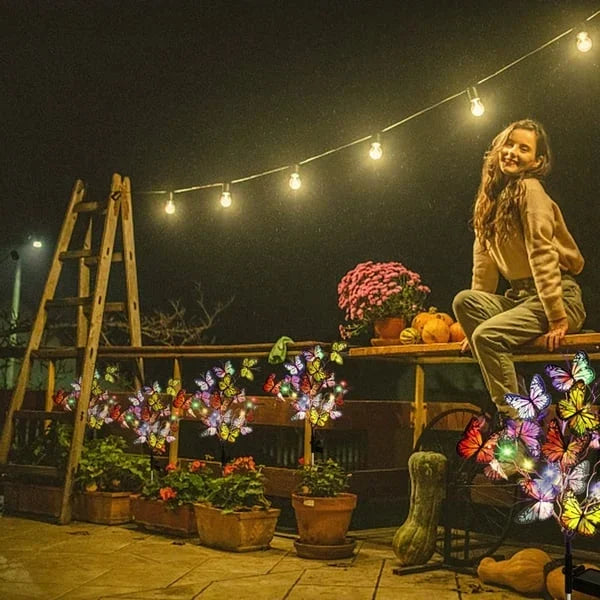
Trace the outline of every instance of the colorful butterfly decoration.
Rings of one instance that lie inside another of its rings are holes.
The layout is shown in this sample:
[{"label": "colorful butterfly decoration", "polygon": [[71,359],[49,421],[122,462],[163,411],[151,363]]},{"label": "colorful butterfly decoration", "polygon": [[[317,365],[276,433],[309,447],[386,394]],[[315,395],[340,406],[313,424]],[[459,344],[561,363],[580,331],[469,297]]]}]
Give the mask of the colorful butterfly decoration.
[{"label": "colorful butterfly decoration", "polygon": [[252,381],[254,380],[254,375],[253,371],[254,367],[258,364],[258,358],[244,358],[242,362],[242,366],[240,370],[240,376]]},{"label": "colorful butterfly decoration", "polygon": [[473,416],[465,428],[462,436],[457,445],[457,451],[460,457],[466,459],[474,458],[476,462],[483,463],[489,463],[495,458],[494,453],[497,445],[500,438],[500,434],[496,433],[485,437],[482,429],[486,424],[484,416]]},{"label": "colorful butterfly decoration", "polygon": [[545,411],[551,404],[551,396],[546,391],[545,385],[541,376],[536,374],[531,380],[529,396],[523,396],[509,393],[505,395],[505,400],[507,404],[517,410],[519,418],[524,420],[531,421],[543,415]]},{"label": "colorful butterfly decoration", "polygon": [[568,392],[577,382],[581,382],[588,387],[595,379],[595,373],[590,364],[588,355],[583,351],[579,351],[575,354],[569,371],[559,366],[555,365],[547,365],[545,370],[547,374],[551,379],[552,383],[556,390],[563,392]]},{"label": "colorful butterfly decoration", "polygon": [[[600,461],[587,459],[591,452],[600,449],[600,418],[595,373],[585,352],[578,351],[567,369],[556,365],[549,365],[544,369],[554,388],[565,395],[556,403],[556,417],[546,419],[552,400],[540,375],[532,377],[528,396],[508,393],[505,397],[506,403],[517,411],[518,418],[507,420],[504,429],[486,438],[482,433],[486,428],[485,419],[472,418],[456,448],[463,458],[474,458],[484,464],[483,473],[493,481],[508,480],[515,472],[523,477],[518,484],[526,498],[534,501],[517,513],[516,522],[526,524],[554,518],[568,537],[578,534],[589,536],[597,532],[600,525]],[[489,445],[495,434],[500,436],[494,456],[490,461]],[[511,444],[514,451],[503,453],[504,448],[510,449]]]}]

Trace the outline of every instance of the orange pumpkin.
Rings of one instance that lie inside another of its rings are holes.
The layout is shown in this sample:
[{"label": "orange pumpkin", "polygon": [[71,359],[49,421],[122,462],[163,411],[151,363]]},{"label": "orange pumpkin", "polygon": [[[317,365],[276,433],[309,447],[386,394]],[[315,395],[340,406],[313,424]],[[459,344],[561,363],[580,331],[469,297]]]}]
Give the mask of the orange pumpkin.
[{"label": "orange pumpkin", "polygon": [[421,336],[423,328],[427,321],[435,317],[437,313],[437,307],[431,307],[426,311],[420,312],[414,317],[411,323],[411,327],[417,330]]},{"label": "orange pumpkin", "polygon": [[459,322],[454,322],[450,327],[450,342],[461,342],[466,336],[462,327]]},{"label": "orange pumpkin", "polygon": [[436,343],[447,343],[450,338],[450,328],[442,319],[432,318],[425,323],[421,335],[423,342],[427,344]]},{"label": "orange pumpkin", "polygon": [[449,327],[454,323],[454,319],[447,313],[442,312],[438,312],[433,316],[436,318],[443,320]]}]

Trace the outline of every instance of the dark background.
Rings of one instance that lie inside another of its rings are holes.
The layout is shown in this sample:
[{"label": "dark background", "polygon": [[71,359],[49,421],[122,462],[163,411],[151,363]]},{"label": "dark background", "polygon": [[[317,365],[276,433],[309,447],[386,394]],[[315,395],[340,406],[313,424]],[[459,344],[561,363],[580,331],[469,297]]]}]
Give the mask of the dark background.
[{"label": "dark background", "polygon": [[[217,189],[176,195],[177,214],[169,218],[163,210],[165,198],[137,193],[231,180],[302,160],[377,131],[466,87],[570,28],[600,8],[600,2],[292,2],[135,2],[114,2],[2,2],[0,20],[4,29],[0,96],[1,146],[0,247],[3,257],[32,235],[42,236],[47,246],[34,257],[24,252],[22,309],[35,310],[73,183],[79,177],[87,183],[90,199],[105,199],[113,171],[132,177],[141,311],[165,306],[169,297],[192,303],[195,281],[201,281],[208,305],[235,295],[236,299],[213,332],[218,343],[272,341],[284,333],[296,339],[335,339],[342,314],[337,308],[337,282],[361,260],[396,260],[419,272],[432,289],[430,303],[449,311],[454,293],[470,284],[472,234],[467,224],[480,175],[482,156],[492,137],[511,121],[529,116],[543,121],[550,135],[557,163],[546,188],[560,205],[588,263],[580,279],[589,313],[587,327],[599,327],[600,258],[597,248],[600,187],[599,175],[600,15],[588,26],[595,45],[587,55],[577,52],[571,35],[478,87],[487,112],[478,120],[471,115],[465,95],[388,132],[383,138],[384,158],[377,163],[368,159],[368,141],[311,163],[302,169],[303,187],[296,196],[287,188],[288,171],[233,186],[234,206],[228,211],[219,207]],[[14,264],[9,259],[0,264],[0,307],[9,307]]]}]

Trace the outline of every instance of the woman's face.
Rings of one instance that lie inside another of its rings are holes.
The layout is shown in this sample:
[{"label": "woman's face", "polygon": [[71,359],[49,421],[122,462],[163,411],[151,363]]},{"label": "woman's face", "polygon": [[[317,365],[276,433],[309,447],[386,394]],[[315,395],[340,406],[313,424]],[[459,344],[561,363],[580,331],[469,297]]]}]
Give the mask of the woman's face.
[{"label": "woman's face", "polygon": [[540,161],[536,156],[536,147],[537,143],[536,134],[533,130],[515,128],[511,133],[503,146],[500,150],[499,163],[501,172],[510,177],[516,177],[539,166]]}]

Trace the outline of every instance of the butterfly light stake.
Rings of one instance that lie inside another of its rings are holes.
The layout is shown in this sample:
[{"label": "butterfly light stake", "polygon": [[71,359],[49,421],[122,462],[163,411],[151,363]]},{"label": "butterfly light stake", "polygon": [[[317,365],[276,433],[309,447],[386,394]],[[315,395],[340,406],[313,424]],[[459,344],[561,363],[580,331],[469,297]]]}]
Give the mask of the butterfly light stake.
[{"label": "butterfly light stake", "polygon": [[[329,370],[332,363],[343,364],[342,353],[348,345],[343,342],[335,342],[329,355],[318,345],[295,356],[293,360],[284,363],[284,367],[287,372],[281,380],[277,381],[277,377],[274,373],[269,376],[262,389],[284,400],[289,400],[294,411],[292,420],[304,420],[306,425],[310,427],[310,465],[314,464],[314,456],[316,448],[315,428],[324,426],[330,419],[335,420],[341,416],[341,410],[347,390],[345,381],[337,382],[333,372]],[[307,458],[305,449],[304,463],[308,464]]]},{"label": "butterfly light stake", "polygon": [[221,366],[214,366],[194,380],[198,388],[191,398],[189,405],[184,408],[189,415],[200,419],[206,427],[201,436],[215,436],[219,441],[221,453],[221,461],[223,468],[228,461],[226,449],[226,444],[235,442],[240,435],[246,435],[252,431],[250,424],[253,420],[256,406],[255,399],[247,396],[245,390],[239,383],[240,377],[252,382],[258,361],[256,358],[244,358],[240,370],[239,375],[231,361],[227,361]]},{"label": "butterfly light stake", "polygon": [[[92,382],[91,393],[88,407],[87,424],[93,431],[97,431],[105,424],[119,422],[122,418],[122,411],[121,406],[115,396],[105,389],[106,382],[115,383],[117,366],[109,366],[103,376],[96,370]],[[54,406],[66,411],[72,411],[76,408],[81,392],[81,377],[76,381],[71,383],[71,391],[60,389],[53,395]]]},{"label": "butterfly light stake", "polygon": [[504,400],[517,412],[517,419],[508,419],[504,430],[491,433],[485,417],[473,417],[457,446],[459,456],[482,463],[485,475],[494,480],[505,480],[514,475],[527,503],[516,515],[516,521],[522,525],[554,518],[563,532],[565,541],[565,593],[569,600],[572,592],[572,571],[571,540],[577,534],[592,537],[600,526],[600,460],[596,459],[592,465],[592,458],[600,447],[600,416],[594,371],[585,352],[579,351],[575,355],[568,370],[556,365],[547,365],[545,371],[555,389],[565,395],[556,404],[556,417],[548,414],[552,399],[541,376],[533,375],[528,396],[507,393]]}]

